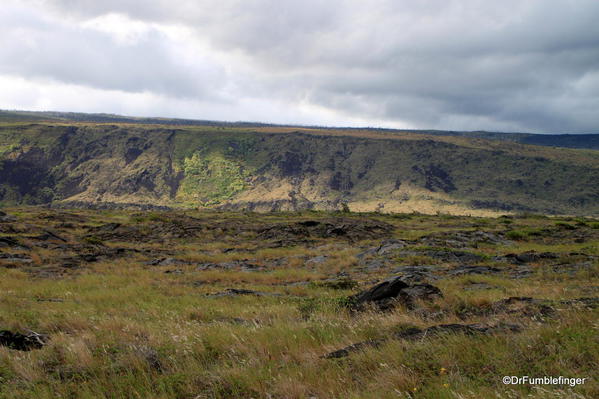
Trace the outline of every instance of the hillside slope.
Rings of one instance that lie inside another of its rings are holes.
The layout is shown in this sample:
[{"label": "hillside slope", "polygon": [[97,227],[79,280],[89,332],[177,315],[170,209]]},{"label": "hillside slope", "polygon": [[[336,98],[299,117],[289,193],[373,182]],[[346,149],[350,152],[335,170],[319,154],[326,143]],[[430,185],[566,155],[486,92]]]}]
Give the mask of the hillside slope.
[{"label": "hillside slope", "polygon": [[316,129],[322,132],[328,132],[340,130],[351,132],[383,133],[402,135],[406,134],[417,135],[480,138],[490,140],[495,140],[543,146],[599,150],[599,134],[547,134],[513,133],[478,131],[409,130],[405,129],[353,128],[314,127],[287,125],[279,125],[251,122],[230,122],[188,119],[125,116],[112,114],[97,114],[70,112],[60,112],[16,111],[0,110],[0,123],[5,122],[93,123],[101,123],[149,125],[189,126],[233,128],[274,128],[278,130],[293,130]]},{"label": "hillside slope", "polygon": [[542,147],[476,138],[381,132],[370,130],[297,129],[267,126],[181,126],[124,124],[58,123],[6,123],[0,125],[0,201],[4,204],[30,204],[70,202],[76,201],[87,204],[141,204],[177,207],[214,207],[262,211],[308,209],[342,209],[345,203],[353,211],[408,212],[470,214],[494,214],[518,211],[569,214],[599,215],[599,151]]}]

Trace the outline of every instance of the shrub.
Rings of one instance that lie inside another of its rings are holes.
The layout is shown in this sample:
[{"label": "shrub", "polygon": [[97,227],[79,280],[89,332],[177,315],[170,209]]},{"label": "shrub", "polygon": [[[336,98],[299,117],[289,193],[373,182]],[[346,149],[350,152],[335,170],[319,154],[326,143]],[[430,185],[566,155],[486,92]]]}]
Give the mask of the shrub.
[{"label": "shrub", "polygon": [[352,289],[358,286],[358,282],[348,277],[338,279],[320,282],[316,283],[316,285],[328,288],[335,289]]},{"label": "shrub", "polygon": [[528,234],[522,231],[513,230],[506,233],[506,237],[511,240],[519,241],[524,240],[528,238]]},{"label": "shrub", "polygon": [[562,229],[569,230],[576,230],[577,228],[576,226],[563,222],[556,222],[555,225],[560,228]]},{"label": "shrub", "polygon": [[95,236],[87,236],[82,239],[86,242],[93,245],[104,245],[103,241],[99,238]]}]

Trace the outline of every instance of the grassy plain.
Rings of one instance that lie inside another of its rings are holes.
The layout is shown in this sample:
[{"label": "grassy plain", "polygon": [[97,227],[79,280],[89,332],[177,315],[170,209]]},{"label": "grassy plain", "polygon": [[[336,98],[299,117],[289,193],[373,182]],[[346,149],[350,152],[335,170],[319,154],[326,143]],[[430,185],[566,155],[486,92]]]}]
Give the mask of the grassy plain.
[{"label": "grassy plain", "polygon": [[[0,329],[23,332],[34,331],[50,337],[43,348],[20,352],[0,345],[0,398],[504,398],[598,398],[599,345],[597,300],[599,288],[599,221],[581,218],[551,218],[532,215],[486,218],[412,214],[387,215],[315,212],[258,214],[205,211],[152,212],[69,210],[22,207],[3,209],[10,217],[0,223]],[[346,298],[391,276],[416,274],[440,289],[444,297],[409,308],[400,304],[392,311],[350,311]],[[411,341],[392,338],[400,330],[453,323],[500,323],[518,324],[522,331],[478,335],[446,334]],[[504,375],[588,377],[587,383],[575,387],[561,386],[502,385]],[[377,347],[368,347],[339,359],[323,358],[330,352],[360,341],[386,339]],[[493,304],[510,297],[531,297],[543,300],[543,305],[499,308]],[[459,272],[461,266],[486,266],[482,273]],[[462,253],[476,258],[465,261],[451,256]],[[509,254],[531,255],[522,263]]]}]

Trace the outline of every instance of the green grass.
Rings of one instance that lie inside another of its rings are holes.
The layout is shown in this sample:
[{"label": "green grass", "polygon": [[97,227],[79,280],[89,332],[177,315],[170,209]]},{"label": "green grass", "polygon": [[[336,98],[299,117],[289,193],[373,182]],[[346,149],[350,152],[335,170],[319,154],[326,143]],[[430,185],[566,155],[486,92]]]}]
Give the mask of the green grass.
[{"label": "green grass", "polygon": [[[389,398],[595,398],[599,393],[596,366],[599,361],[599,344],[596,332],[598,311],[563,307],[556,315],[542,320],[515,314],[478,316],[471,312],[488,307],[491,302],[512,296],[530,296],[554,301],[596,295],[588,292],[599,285],[599,264],[573,275],[554,273],[546,261],[533,264],[536,273],[526,279],[511,279],[507,274],[460,276],[433,281],[445,297],[422,306],[428,311],[442,314],[435,321],[401,307],[391,312],[350,313],[346,297],[390,275],[388,269],[370,271],[361,269],[355,256],[365,249],[380,244],[380,240],[347,241],[321,238],[315,244],[271,248],[252,234],[218,232],[218,227],[282,223],[340,216],[323,212],[252,214],[204,211],[172,212],[86,211],[60,211],[37,208],[13,208],[6,211],[19,217],[13,226],[22,241],[48,227],[67,237],[69,245],[85,245],[86,227],[113,222],[150,229],[190,216],[207,227],[198,236],[180,239],[165,237],[163,241],[92,241],[93,245],[136,248],[143,251],[123,258],[102,260],[68,272],[64,277],[42,278],[19,268],[0,268],[0,328],[21,331],[29,329],[49,334],[51,339],[45,348],[24,353],[0,347],[0,398]],[[322,358],[326,353],[356,342],[387,337],[410,326],[425,327],[437,324],[500,321],[522,324],[523,333],[486,336],[451,335],[414,341],[390,340],[339,360]],[[531,250],[555,252],[570,263],[578,262],[570,253],[599,254],[599,239],[590,219],[582,219],[587,226],[578,226],[577,232],[584,233],[587,241],[579,243],[555,228],[550,235],[535,236],[508,246],[487,246],[468,250],[486,256]],[[475,225],[486,231],[505,231],[502,220],[461,217],[360,215],[346,213],[345,219],[375,218],[393,224],[395,238],[410,236],[415,239],[435,232],[469,230]],[[574,388],[563,386],[505,386],[500,382],[503,375],[590,377],[588,383]],[[289,262],[259,271],[225,270],[198,271],[196,263],[250,259],[263,266],[283,257]],[[553,228],[567,219],[530,217],[514,220],[517,231]],[[77,254],[53,247],[34,247],[31,253],[37,267],[43,267],[62,256]],[[231,287],[250,289],[281,296],[243,296],[214,298],[207,296]],[[150,258],[170,256],[194,263],[153,268],[144,264]],[[337,278],[338,272],[348,273],[360,286],[322,281]],[[319,255],[328,255],[327,262],[312,265],[304,260]],[[466,290],[472,283],[485,283],[493,288],[485,290]],[[75,220],[71,230],[59,226],[63,220]],[[164,270],[182,269],[182,274],[164,274]],[[426,249],[413,243],[407,250]],[[222,252],[234,246],[237,251]]]}]

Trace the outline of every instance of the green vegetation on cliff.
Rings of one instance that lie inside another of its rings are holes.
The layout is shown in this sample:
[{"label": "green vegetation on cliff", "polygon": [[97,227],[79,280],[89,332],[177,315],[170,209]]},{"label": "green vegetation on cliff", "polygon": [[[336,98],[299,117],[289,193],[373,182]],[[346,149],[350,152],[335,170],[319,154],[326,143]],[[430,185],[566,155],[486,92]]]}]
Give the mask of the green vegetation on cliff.
[{"label": "green vegetation on cliff", "polygon": [[230,199],[237,193],[243,190],[246,185],[246,180],[249,174],[239,162],[233,160],[229,160],[222,156],[215,154],[211,154],[207,157],[203,157],[196,151],[191,157],[184,159],[183,167],[184,177],[180,184],[176,199],[180,199],[185,203],[189,205],[200,204],[204,206],[216,205]]}]

